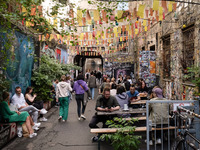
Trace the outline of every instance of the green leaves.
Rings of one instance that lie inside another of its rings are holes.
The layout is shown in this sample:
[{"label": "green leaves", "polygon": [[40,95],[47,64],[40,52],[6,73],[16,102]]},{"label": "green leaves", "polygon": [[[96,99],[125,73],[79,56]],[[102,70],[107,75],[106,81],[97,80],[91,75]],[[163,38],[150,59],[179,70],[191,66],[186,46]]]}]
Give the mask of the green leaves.
[{"label": "green leaves", "polygon": [[40,57],[40,64],[39,68],[33,70],[33,74],[32,78],[34,90],[37,94],[38,99],[45,101],[53,100],[52,99],[50,96],[51,91],[52,81],[56,79],[60,79],[61,75],[66,74],[68,74],[70,70],[74,68],[76,69],[80,69],[80,67],[75,66],[71,64],[60,64],[57,60],[45,55],[42,55],[41,59]]},{"label": "green leaves", "polygon": [[110,139],[112,143],[111,143],[115,150],[137,150],[139,147],[140,141],[138,140],[142,137],[140,136],[134,135],[134,132],[136,127],[134,126],[134,122],[139,120],[133,118],[130,120],[128,120],[128,121],[123,118],[120,118],[116,117],[112,119],[114,120],[109,120],[105,123],[110,127],[108,128],[119,128],[117,132],[113,134],[105,134],[101,135],[100,140],[104,140],[109,141]]}]

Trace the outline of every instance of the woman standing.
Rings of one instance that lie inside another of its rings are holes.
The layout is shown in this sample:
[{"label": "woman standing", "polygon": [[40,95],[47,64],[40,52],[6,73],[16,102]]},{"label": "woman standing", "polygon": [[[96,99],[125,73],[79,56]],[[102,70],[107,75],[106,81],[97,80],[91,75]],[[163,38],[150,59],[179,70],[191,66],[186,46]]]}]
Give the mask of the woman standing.
[{"label": "woman standing", "polygon": [[73,91],[72,90],[72,89],[69,83],[65,82],[66,78],[65,74],[64,76],[63,74],[61,77],[61,82],[58,83],[56,87],[56,102],[58,102],[59,100],[60,104],[59,117],[58,119],[60,122],[61,118],[64,123],[66,121],[68,116],[69,100],[69,92]]},{"label": "woman standing", "polygon": [[[80,73],[77,77],[77,81],[74,83],[73,90],[74,90],[76,94],[75,99],[76,97],[77,106],[78,120],[82,119],[81,118],[85,120],[87,118],[84,115],[85,110],[86,106],[86,104],[84,104],[84,93],[87,92],[88,92],[88,97],[90,97],[90,93],[87,86],[86,82],[84,80],[84,76],[81,74]],[[82,105],[82,113],[81,110],[81,103]]]},{"label": "woman standing", "polygon": [[[33,105],[35,107],[40,110],[43,109],[44,109],[43,106],[43,101],[36,101],[35,99],[37,96],[35,93],[32,97],[32,93],[33,89],[32,87],[27,87],[25,94],[25,97],[26,101],[29,105]],[[46,122],[48,120],[42,115],[44,114],[40,114],[40,121],[42,121]],[[44,111],[47,113],[47,112],[45,109]]]},{"label": "woman standing", "polygon": [[27,128],[29,133],[29,137],[32,138],[35,136],[37,136],[37,134],[36,132],[35,134],[33,129],[37,130],[40,124],[38,124],[34,123],[28,112],[24,111],[23,112],[15,111],[11,111],[8,105],[9,98],[9,94],[8,92],[4,92],[3,95],[3,100],[0,104],[0,114],[5,121],[6,119],[6,121],[11,123],[14,122],[20,122],[18,123],[22,125],[25,122]]},{"label": "woman standing", "polygon": [[92,97],[92,100],[94,100],[94,88],[96,88],[97,87],[96,82],[96,77],[95,77],[93,72],[91,72],[91,74],[89,75],[91,75],[88,82],[88,86],[90,89]]}]

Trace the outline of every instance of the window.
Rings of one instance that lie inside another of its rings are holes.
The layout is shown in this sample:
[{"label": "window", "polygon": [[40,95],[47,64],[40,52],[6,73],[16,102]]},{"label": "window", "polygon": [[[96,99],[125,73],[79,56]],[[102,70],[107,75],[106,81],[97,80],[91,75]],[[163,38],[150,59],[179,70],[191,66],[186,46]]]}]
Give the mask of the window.
[{"label": "window", "polygon": [[170,40],[170,36],[167,36],[163,38],[163,72],[164,78],[169,78],[170,76],[170,68],[171,70],[170,65],[171,53]]},{"label": "window", "polygon": [[145,51],[145,46],[143,46],[142,49],[142,51]]},{"label": "window", "polygon": [[150,47],[150,51],[155,51],[155,45],[151,46]]},{"label": "window", "polygon": [[184,30],[183,31],[183,43],[182,58],[183,62],[182,63],[184,64],[183,69],[186,69],[188,67],[192,67],[194,63],[194,26],[188,28]]}]

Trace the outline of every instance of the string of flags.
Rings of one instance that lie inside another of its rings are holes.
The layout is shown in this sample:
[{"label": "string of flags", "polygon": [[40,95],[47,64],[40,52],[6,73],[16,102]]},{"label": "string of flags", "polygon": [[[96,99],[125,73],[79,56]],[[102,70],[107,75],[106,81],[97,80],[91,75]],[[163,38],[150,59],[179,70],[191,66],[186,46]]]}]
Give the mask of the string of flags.
[{"label": "string of flags", "polygon": [[[78,24],[79,27],[86,26],[92,26],[93,30],[92,32],[86,32],[78,34],[74,33],[73,35],[66,35],[62,36],[58,34],[51,34],[39,35],[39,40],[43,41],[47,40],[52,41],[50,40],[54,39],[62,44],[64,43],[68,45],[74,53],[80,53],[81,49],[76,47],[90,47],[95,46],[97,47],[97,52],[102,55],[112,54],[124,50],[128,45],[128,41],[134,38],[144,32],[148,32],[154,23],[165,20],[166,14],[173,11],[176,11],[176,7],[177,3],[173,1],[167,1],[151,0],[153,1],[152,5],[147,4],[143,3],[138,4],[131,10],[121,11],[123,10],[117,10],[113,11],[111,15],[107,15],[110,14],[104,10],[88,10],[84,11],[80,9],[77,9],[76,14],[76,18],[75,17],[75,13],[73,9],[70,10],[68,14],[70,18],[65,22],[61,23],[70,26],[75,26],[74,19],[76,19]],[[108,29],[99,28],[100,25],[109,24],[112,22],[115,26]],[[31,8],[31,15],[36,15],[36,7]],[[53,23],[56,27],[58,22],[56,15]],[[26,26],[32,26],[30,22],[26,20]],[[24,7],[21,12],[27,12]],[[106,51],[100,47],[107,47]],[[88,48],[88,50],[92,51],[92,49]],[[113,59],[119,61],[121,60]]]}]

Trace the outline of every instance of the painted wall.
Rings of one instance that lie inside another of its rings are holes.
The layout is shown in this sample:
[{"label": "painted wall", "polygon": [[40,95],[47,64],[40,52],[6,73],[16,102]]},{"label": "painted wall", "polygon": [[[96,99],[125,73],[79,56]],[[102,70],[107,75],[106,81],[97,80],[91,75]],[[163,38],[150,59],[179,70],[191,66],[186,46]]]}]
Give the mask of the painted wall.
[{"label": "painted wall", "polygon": [[[6,74],[7,78],[11,81],[11,92],[14,93],[15,93],[15,88],[16,86],[20,86],[22,88],[22,92],[24,93],[27,87],[31,85],[31,79],[33,63],[33,58],[34,50],[35,50],[33,38],[29,37],[26,35],[20,32],[15,32],[13,36],[13,40],[11,44],[12,44],[11,49],[10,48],[11,53],[7,54],[10,56],[10,59],[7,66]],[[1,33],[2,37],[1,35],[0,39],[3,43],[3,45],[5,44],[7,40],[7,36],[4,32],[4,34]]]}]

